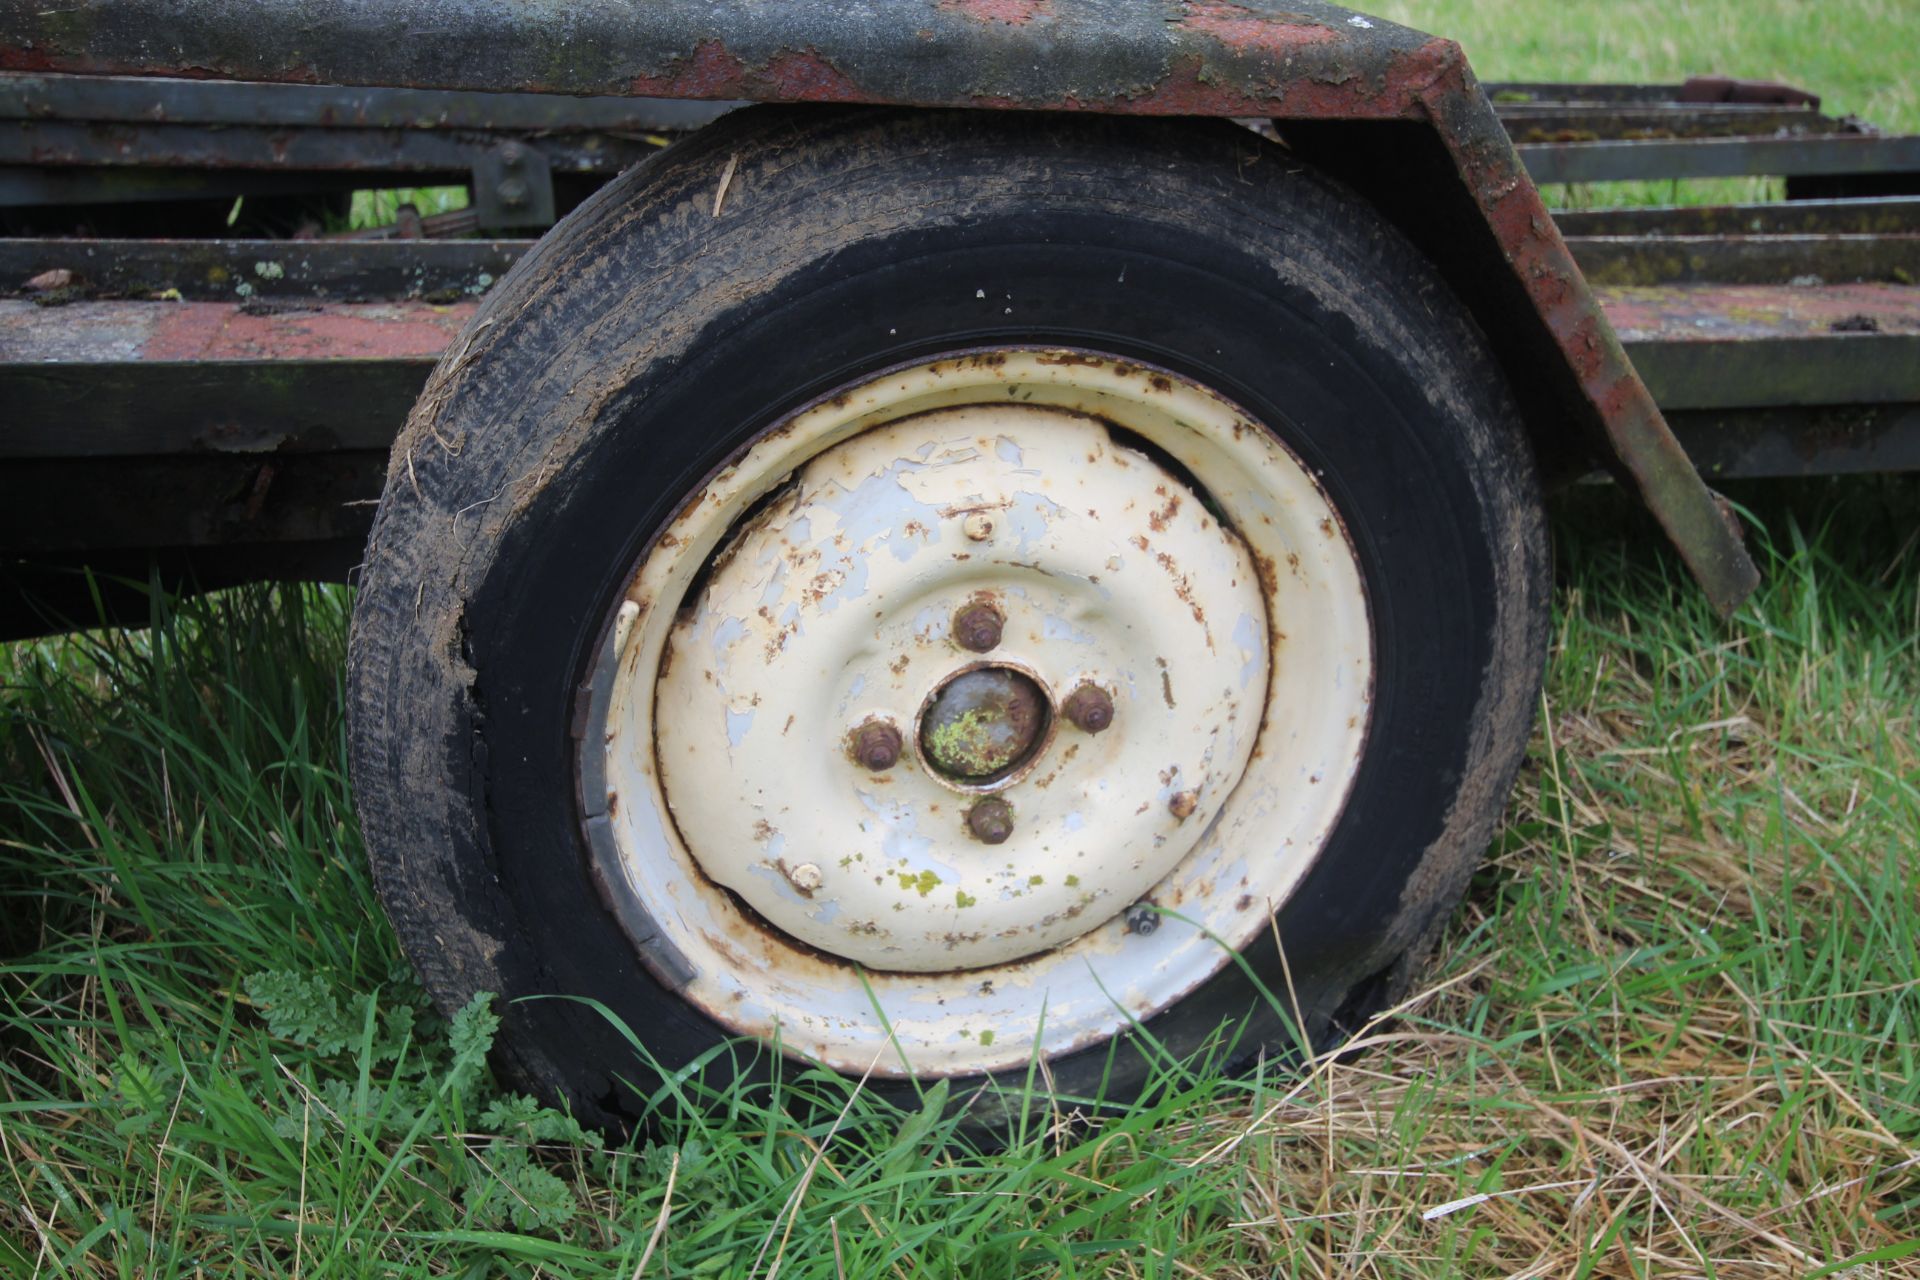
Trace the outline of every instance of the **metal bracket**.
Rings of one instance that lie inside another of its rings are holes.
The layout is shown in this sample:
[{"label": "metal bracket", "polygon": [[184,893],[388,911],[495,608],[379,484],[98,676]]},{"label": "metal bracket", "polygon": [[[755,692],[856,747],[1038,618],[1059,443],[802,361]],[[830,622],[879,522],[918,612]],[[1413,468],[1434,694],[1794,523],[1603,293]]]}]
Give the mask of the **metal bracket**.
[{"label": "metal bracket", "polygon": [[473,163],[471,181],[472,200],[479,227],[484,230],[550,226],[558,219],[549,158],[537,148],[521,141],[506,141],[479,155]]}]

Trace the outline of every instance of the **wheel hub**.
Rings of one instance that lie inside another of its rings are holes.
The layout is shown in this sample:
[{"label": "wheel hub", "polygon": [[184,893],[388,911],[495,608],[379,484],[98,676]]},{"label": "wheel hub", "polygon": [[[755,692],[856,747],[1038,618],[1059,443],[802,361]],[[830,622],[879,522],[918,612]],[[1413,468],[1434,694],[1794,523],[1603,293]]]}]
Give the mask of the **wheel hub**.
[{"label": "wheel hub", "polygon": [[[978,405],[930,413],[862,434],[821,454],[722,551],[704,593],[674,634],[657,740],[667,796],[681,833],[704,873],[740,896],[773,927],[821,951],[879,969],[928,972],[1002,963],[1069,940],[1126,910],[1182,860],[1238,777],[1252,746],[1267,681],[1265,604],[1249,553],[1180,477],[1136,450],[1116,446],[1104,424],[1079,413],[1017,405]],[[841,745],[896,725],[917,750],[878,772]],[[1058,713],[1054,689],[1108,698],[1107,727],[1096,735]]]},{"label": "wheel hub", "polygon": [[937,776],[961,785],[976,786],[1003,778],[1032,755],[1049,720],[1045,694],[1033,680],[1020,671],[1006,667],[986,667],[961,672],[938,688],[922,714],[920,733],[922,755]]}]

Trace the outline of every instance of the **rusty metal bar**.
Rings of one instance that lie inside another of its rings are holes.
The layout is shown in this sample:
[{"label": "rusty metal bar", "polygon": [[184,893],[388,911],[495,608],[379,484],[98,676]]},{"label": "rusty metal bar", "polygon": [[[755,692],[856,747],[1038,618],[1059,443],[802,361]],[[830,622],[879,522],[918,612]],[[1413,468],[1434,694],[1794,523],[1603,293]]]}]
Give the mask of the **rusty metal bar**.
[{"label": "rusty metal bar", "polygon": [[1920,234],[1920,197],[1881,197],[1852,199],[1805,200],[1724,206],[1655,206],[1556,211],[1553,216],[1565,237],[1650,236]]},{"label": "rusty metal bar", "polygon": [[0,362],[0,386],[5,386],[11,422],[0,434],[0,458],[70,459],[231,454],[276,455],[387,450],[431,369],[433,360],[414,356],[360,360],[272,359],[210,363],[113,361],[28,368]]},{"label": "rusty metal bar", "polygon": [[697,128],[737,105],[626,97],[584,98],[537,94],[449,92],[396,88],[163,79],[138,77],[0,73],[0,120],[245,126],[252,127],[298,126],[526,132],[681,131]]},{"label": "rusty metal bar", "polygon": [[78,302],[51,308],[24,301],[0,301],[0,401],[9,409],[0,429],[0,457],[48,459],[189,454],[269,454],[386,449],[431,368],[477,304],[330,304],[262,310],[228,302]]},{"label": "rusty metal bar", "polygon": [[1537,104],[1591,103],[1620,105],[1633,104],[1658,104],[1678,101],[1685,86],[1679,83],[1558,82],[1496,81],[1485,83],[1484,90],[1497,107]]},{"label": "rusty metal bar", "polygon": [[483,294],[533,243],[526,240],[100,240],[0,239],[0,296],[23,289],[25,282],[50,271],[70,271],[72,291],[98,297],[148,297],[176,291],[187,300],[251,300],[259,308],[274,300],[374,301],[408,299],[453,302]]},{"label": "rusty metal bar", "polygon": [[[1633,344],[1676,341],[1765,341],[1879,333],[1920,335],[1920,288],[1912,285],[1850,284],[1819,286],[1755,286],[1605,287],[1595,291],[1623,340]],[[1829,402],[1838,403],[1855,399],[1840,386]]]},{"label": "rusty metal bar", "polygon": [[[681,132],[702,126],[741,103],[618,97],[581,97],[518,93],[489,93],[233,81],[161,80],[147,77],[0,73],[0,120],[112,124],[468,130],[495,132]],[[1594,86],[1603,96],[1596,101],[1579,85],[1527,86],[1517,90],[1489,84],[1489,93],[1515,141],[1567,141],[1607,138],[1771,135],[1782,131],[1826,133],[1849,127],[1806,106],[1678,101],[1679,86]]]},{"label": "rusty metal bar", "polygon": [[1920,403],[1920,333],[1859,333],[1812,337],[1732,338],[1724,340],[1640,339],[1630,343],[1637,369],[1666,412],[1727,407],[1766,408],[1830,404],[1842,400],[1851,404]]},{"label": "rusty metal bar", "polygon": [[1627,105],[1718,104],[1789,106],[1819,111],[1821,96],[1794,86],[1768,81],[1741,80],[1717,76],[1698,76],[1681,83],[1493,82],[1486,85],[1488,96],[1500,107],[1573,103]]},{"label": "rusty metal bar", "polygon": [[1920,403],[1844,405],[1722,410],[1676,411],[1668,419],[1702,473],[1711,478],[1762,478],[1873,473],[1920,470]]},{"label": "rusty metal bar", "polygon": [[1701,236],[1568,236],[1568,243],[1591,285],[1601,285],[1850,283],[1865,282],[1907,283],[1920,280],[1920,235],[1853,235]]},{"label": "rusty metal bar", "polygon": [[1533,180],[1539,184],[1660,180],[1722,177],[1884,174],[1920,172],[1920,136],[1833,135],[1817,137],[1578,142],[1530,144],[1517,148]]},{"label": "rusty metal bar", "polygon": [[1380,115],[1404,114],[1408,99],[1383,71],[1404,60],[1404,74],[1429,71],[1438,43],[1423,34],[1316,0],[1235,4],[1126,0],[932,4],[886,0],[862,5],[760,4],[715,9],[707,0],[388,0],[380,4],[314,4],[301,0],[95,0],[56,7],[35,0],[0,0],[0,70],[154,75],[298,83],[715,100],[860,101],[972,107],[1025,107],[1250,117],[1295,114],[1324,88],[1362,112],[1370,99]]},{"label": "rusty metal bar", "polygon": [[[85,124],[62,121],[22,121],[0,129],[0,165],[134,167],[227,170],[390,172],[463,176],[499,139],[487,133],[443,130],[174,125]],[[650,142],[607,135],[564,134],[529,137],[523,144],[542,151],[555,171],[612,175],[658,149]]]},{"label": "rusty metal bar", "polygon": [[[0,457],[66,458],[188,454],[265,456],[381,450],[391,441],[430,369],[476,304],[326,304],[260,313],[232,303],[89,302],[51,309],[0,300],[0,398],[11,410],[0,432]],[[1848,439],[1883,453],[1906,438],[1909,406],[1920,405],[1920,287],[1836,286],[1825,288],[1611,289],[1602,292],[1637,364],[1665,408],[1685,414],[1697,440],[1707,422],[1757,422],[1756,412],[1794,407],[1868,425],[1853,437],[1842,433],[1813,455],[1824,466],[1858,469],[1846,460]],[[1733,469],[1717,454],[1725,474],[1760,474],[1757,461]],[[1809,419],[1772,416],[1770,432]]]},{"label": "rusty metal bar", "polygon": [[[370,301],[408,299],[450,302],[481,294],[533,245],[529,240],[412,240],[355,238],[332,240],[98,240],[0,239],[0,296],[19,291],[26,281],[52,269],[72,272],[72,290],[90,297],[148,297],[172,290],[189,300],[252,300],[257,307],[274,300]],[[1666,236],[1572,236],[1567,241],[1588,280],[1595,285],[1853,283],[1920,281],[1920,233],[1895,235]]]},{"label": "rusty metal bar", "polygon": [[1680,410],[1920,402],[1920,286],[1856,284],[1818,287],[1772,286],[1629,287],[1602,288],[1600,295],[1643,377],[1665,409]]},{"label": "rusty metal bar", "polygon": [[1584,141],[1756,137],[1779,135],[1828,135],[1848,132],[1848,124],[1805,108],[1735,104],[1675,104],[1637,105],[1558,103],[1497,108],[1501,119],[1516,144],[1571,143]]}]

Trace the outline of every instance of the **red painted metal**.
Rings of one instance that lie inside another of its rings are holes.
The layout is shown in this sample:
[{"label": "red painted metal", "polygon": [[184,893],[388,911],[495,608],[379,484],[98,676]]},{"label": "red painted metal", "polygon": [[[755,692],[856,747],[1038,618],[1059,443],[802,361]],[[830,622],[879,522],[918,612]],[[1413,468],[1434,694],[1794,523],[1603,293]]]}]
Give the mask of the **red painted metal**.
[{"label": "red painted metal", "polygon": [[[24,299],[0,299],[0,365],[233,361],[292,364],[363,360],[403,361],[425,370],[449,348],[480,305],[477,300],[443,304],[416,300],[372,303],[97,300],[46,308]],[[1609,324],[1635,349],[1678,344],[1752,343],[1821,338],[1840,343],[1855,335],[1920,335],[1920,288],[1902,284],[1831,285],[1619,286],[1595,290]],[[367,406],[375,414],[391,414],[393,405]],[[389,437],[398,421],[381,428]]]},{"label": "red painted metal", "polygon": [[255,306],[222,302],[79,302],[51,309],[24,302],[0,302],[0,364],[108,359],[117,362],[175,362],[242,361],[275,363],[332,360],[437,360],[479,305],[473,302],[438,305],[421,302]]},{"label": "red painted metal", "polygon": [[1611,321],[1627,341],[1710,342],[1822,336],[1851,333],[1920,334],[1920,288],[1911,285],[1866,283],[1838,285],[1615,286],[1596,291]]}]

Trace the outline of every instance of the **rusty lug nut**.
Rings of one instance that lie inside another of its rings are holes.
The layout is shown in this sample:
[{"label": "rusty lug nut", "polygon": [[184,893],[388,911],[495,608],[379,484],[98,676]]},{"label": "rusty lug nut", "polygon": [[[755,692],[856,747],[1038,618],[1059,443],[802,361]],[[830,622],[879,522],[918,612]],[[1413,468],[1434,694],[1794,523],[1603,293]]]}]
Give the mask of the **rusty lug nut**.
[{"label": "rusty lug nut", "polygon": [[1170,800],[1170,811],[1177,820],[1184,821],[1193,814],[1197,806],[1198,792],[1191,790],[1176,793]]},{"label": "rusty lug nut", "polygon": [[984,512],[976,511],[967,515],[963,522],[963,531],[969,540],[983,542],[991,539],[995,530],[994,519]]},{"label": "rusty lug nut", "polygon": [[959,646],[974,652],[988,652],[998,646],[1002,637],[1003,619],[999,611],[991,605],[976,603],[962,608],[956,615],[952,624],[952,635]]},{"label": "rusty lug nut", "polygon": [[1078,686],[1065,700],[1062,709],[1068,720],[1086,733],[1099,734],[1112,724],[1114,709],[1111,697],[1104,689],[1089,683]]},{"label": "rusty lug nut", "polygon": [[1159,926],[1160,918],[1158,913],[1149,902],[1140,902],[1129,908],[1124,915],[1124,921],[1127,932],[1143,936],[1152,934]]},{"label": "rusty lug nut", "polygon": [[975,803],[967,813],[967,822],[970,830],[975,837],[985,844],[996,845],[1004,842],[1012,835],[1013,817],[1011,809],[1007,802],[996,797],[988,797]]},{"label": "rusty lug nut", "polygon": [[883,720],[873,719],[865,722],[855,731],[852,746],[853,753],[858,762],[871,771],[881,772],[891,768],[897,763],[903,746],[902,733],[893,725]]}]

